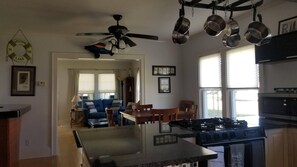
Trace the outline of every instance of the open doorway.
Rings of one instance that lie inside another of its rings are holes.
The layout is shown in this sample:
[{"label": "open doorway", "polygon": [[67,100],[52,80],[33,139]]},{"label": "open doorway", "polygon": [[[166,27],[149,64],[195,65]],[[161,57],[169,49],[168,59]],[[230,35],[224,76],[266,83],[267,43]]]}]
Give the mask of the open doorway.
[{"label": "open doorway", "polygon": [[[115,94],[116,98],[124,98],[123,94],[125,90],[121,87],[121,83],[127,76],[131,76],[135,77],[135,93],[135,100],[139,100],[144,101],[144,92],[142,88],[144,87],[144,55],[119,55],[111,57],[106,55],[102,55],[99,59],[94,59],[90,54],[80,53],[53,53],[52,60],[52,82],[53,86],[52,95],[52,120],[51,122],[53,127],[51,132],[52,134],[52,154],[56,156],[57,150],[57,129],[59,125],[69,124],[70,119],[69,114],[71,107],[71,98],[67,92],[68,86],[72,84],[68,80],[68,69],[72,68],[75,69],[79,69],[83,71],[113,71],[117,73],[117,78],[119,85],[117,93]],[[137,87],[137,80],[140,83]],[[139,76],[139,79],[136,78]]]}]

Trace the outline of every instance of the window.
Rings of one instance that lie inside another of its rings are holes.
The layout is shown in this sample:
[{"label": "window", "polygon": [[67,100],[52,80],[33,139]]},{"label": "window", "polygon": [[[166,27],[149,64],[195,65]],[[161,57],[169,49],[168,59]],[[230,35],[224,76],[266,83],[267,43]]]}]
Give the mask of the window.
[{"label": "window", "polygon": [[95,75],[94,74],[84,73],[83,74],[79,74],[79,78],[78,91],[79,95],[83,97],[83,99],[92,99],[94,98],[95,84],[94,86],[95,82],[94,83],[95,79]]},{"label": "window", "polygon": [[138,69],[136,77],[136,102],[140,101],[140,72]]},{"label": "window", "polygon": [[222,117],[222,103],[221,82],[221,58],[220,54],[212,54],[214,55],[205,56],[200,58],[199,67],[200,84],[202,99],[202,105],[203,111],[202,113],[204,118],[215,117]]},{"label": "window", "polygon": [[227,88],[230,96],[228,97],[231,101],[231,105],[229,108],[231,112],[233,118],[242,119],[245,117],[258,116],[258,97],[259,77],[258,66],[255,62],[255,53],[254,46],[246,46],[240,48],[234,49],[226,52],[227,79]]},{"label": "window", "polygon": [[116,87],[115,82],[116,84],[115,78],[115,74],[98,74],[98,87],[99,97],[103,99],[104,98],[110,98],[110,97],[115,95],[116,89]]},{"label": "window", "polygon": [[96,72],[79,73],[79,84],[78,86],[79,88],[78,92],[80,96],[84,99],[88,99],[93,100],[91,99],[105,98],[109,98],[116,95],[116,85],[115,74],[113,73],[102,73],[96,71]]},{"label": "window", "polygon": [[[199,60],[199,72],[200,78],[199,82],[200,86],[200,95],[202,111],[202,115],[204,118],[213,117],[230,117],[238,119],[244,119],[253,116],[258,116],[258,95],[259,81],[258,66],[255,62],[255,55],[254,46],[246,46],[244,47],[238,48],[230,50],[221,54],[215,54],[201,57]],[[221,58],[225,58],[225,61],[221,61]],[[222,83],[226,83],[226,85],[222,85]],[[222,77],[221,74],[225,74]],[[227,107],[221,107],[225,105]]]}]

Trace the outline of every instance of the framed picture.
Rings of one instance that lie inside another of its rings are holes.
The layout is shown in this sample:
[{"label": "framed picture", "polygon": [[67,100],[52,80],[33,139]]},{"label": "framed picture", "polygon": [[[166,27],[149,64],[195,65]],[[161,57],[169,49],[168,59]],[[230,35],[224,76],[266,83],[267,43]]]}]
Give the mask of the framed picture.
[{"label": "framed picture", "polygon": [[283,20],[279,21],[278,29],[278,33],[279,35],[282,34],[288,33],[290,32],[297,31],[297,16],[296,16]]},{"label": "framed picture", "polygon": [[156,75],[171,76],[176,75],[176,67],[174,66],[159,66],[155,65],[153,66],[152,67],[152,75]]},{"label": "framed picture", "polygon": [[159,133],[171,133],[172,131],[171,126],[167,123],[159,122]]},{"label": "framed picture", "polygon": [[158,80],[158,87],[159,91],[157,92],[162,93],[171,93],[171,90],[170,77],[159,77]]},{"label": "framed picture", "polygon": [[34,96],[35,94],[35,81],[36,67],[34,66],[12,66],[11,75],[11,96]]}]

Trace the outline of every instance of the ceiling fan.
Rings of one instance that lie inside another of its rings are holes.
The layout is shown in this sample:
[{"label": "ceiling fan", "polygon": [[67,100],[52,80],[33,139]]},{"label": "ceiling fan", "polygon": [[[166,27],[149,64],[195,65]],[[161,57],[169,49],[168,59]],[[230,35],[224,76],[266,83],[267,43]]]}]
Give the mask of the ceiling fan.
[{"label": "ceiling fan", "polygon": [[[116,14],[112,17],[116,20],[117,24],[108,27],[108,32],[100,32],[82,33],[78,33],[75,35],[80,36],[91,36],[102,35],[106,35],[108,36],[104,38],[99,41],[108,41],[105,48],[108,50],[112,50],[113,47],[116,47],[116,49],[125,49],[126,45],[130,46],[128,47],[132,47],[136,46],[136,42],[135,44],[129,37],[135,38],[139,38],[153,40],[158,40],[158,36],[142,34],[129,33],[129,31],[127,27],[120,25],[119,26],[119,22],[122,18],[122,15]],[[107,44],[111,44],[111,47],[107,47],[110,46]]]}]

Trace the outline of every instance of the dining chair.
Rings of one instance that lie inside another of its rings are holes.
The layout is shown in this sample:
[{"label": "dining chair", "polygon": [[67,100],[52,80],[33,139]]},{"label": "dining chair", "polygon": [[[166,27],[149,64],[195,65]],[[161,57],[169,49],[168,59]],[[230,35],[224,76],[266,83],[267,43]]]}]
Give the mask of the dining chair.
[{"label": "dining chair", "polygon": [[136,110],[140,112],[144,111],[144,112],[152,110],[153,106],[153,104],[145,104],[141,105],[137,105],[136,107]]},{"label": "dining chair", "polygon": [[179,110],[178,106],[177,108],[160,109],[153,109],[151,110],[152,116],[152,122],[154,123],[156,121],[163,122],[167,122],[175,120],[177,120],[177,115],[179,111]]},{"label": "dining chair", "polygon": [[189,120],[192,119],[196,119],[198,107],[198,105],[192,105],[191,108],[188,108],[190,109],[186,112],[188,117],[187,119]]}]

